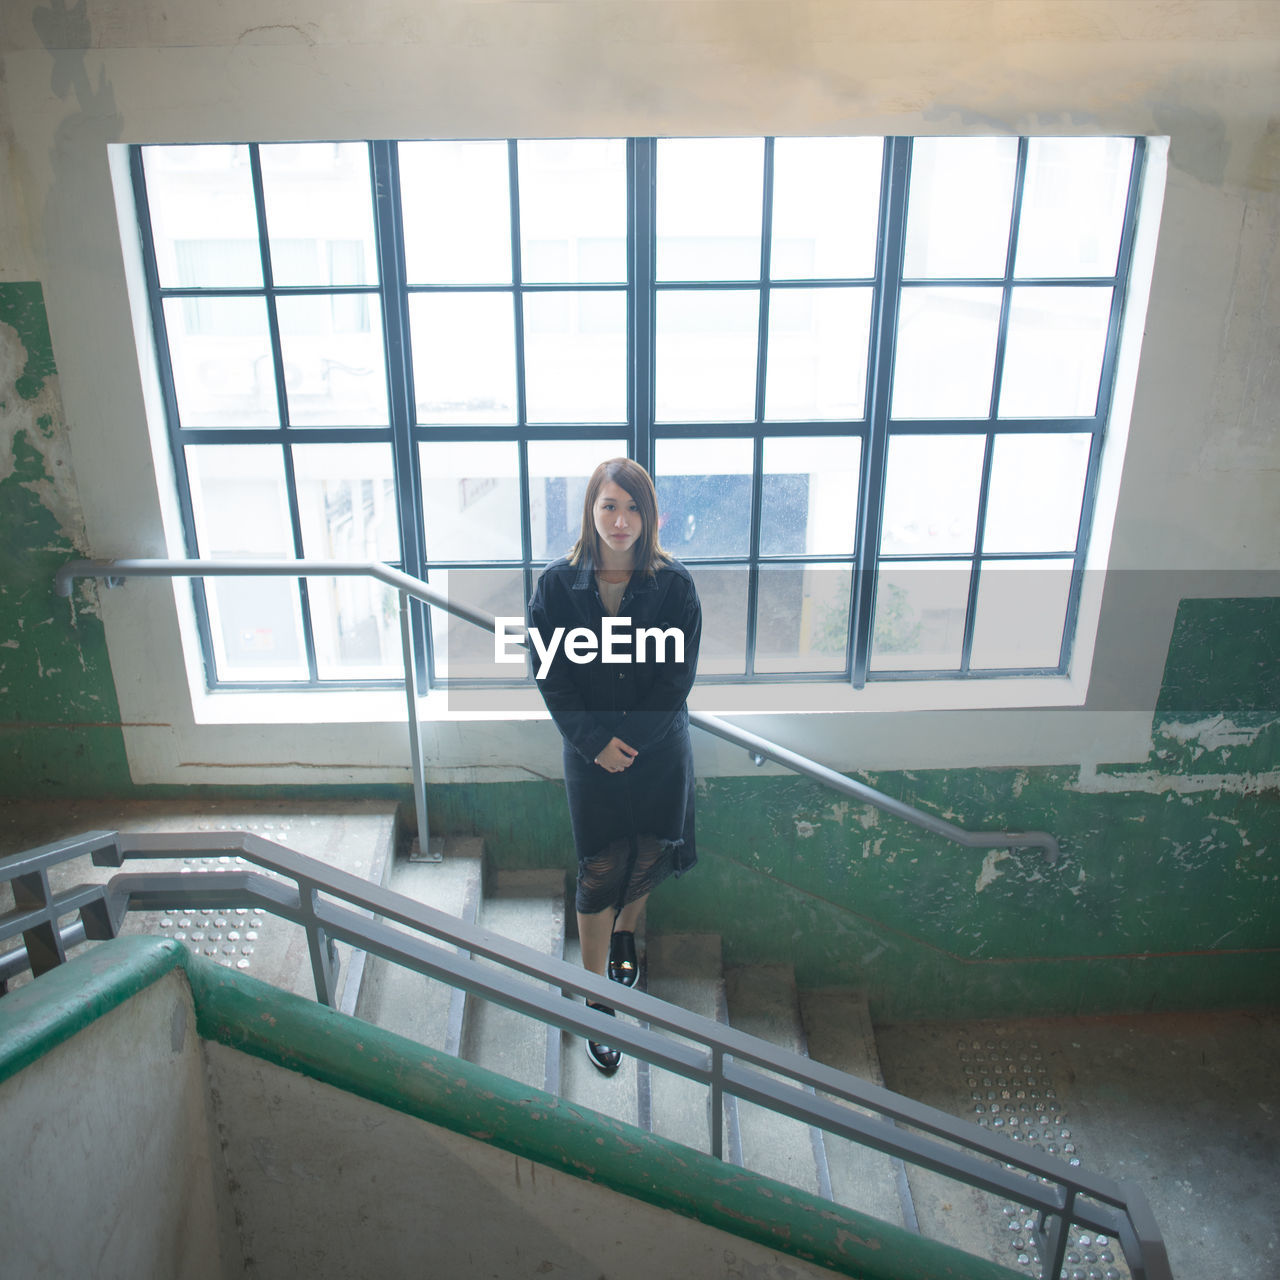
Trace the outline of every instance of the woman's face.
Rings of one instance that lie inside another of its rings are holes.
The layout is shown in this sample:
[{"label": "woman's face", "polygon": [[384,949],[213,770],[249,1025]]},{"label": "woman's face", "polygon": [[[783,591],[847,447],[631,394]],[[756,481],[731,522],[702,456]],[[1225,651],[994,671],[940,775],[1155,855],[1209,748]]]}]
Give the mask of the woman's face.
[{"label": "woman's face", "polygon": [[595,528],[607,555],[612,550],[616,559],[631,553],[643,530],[643,520],[635,501],[627,491],[612,481],[606,481],[599,490],[593,508]]}]

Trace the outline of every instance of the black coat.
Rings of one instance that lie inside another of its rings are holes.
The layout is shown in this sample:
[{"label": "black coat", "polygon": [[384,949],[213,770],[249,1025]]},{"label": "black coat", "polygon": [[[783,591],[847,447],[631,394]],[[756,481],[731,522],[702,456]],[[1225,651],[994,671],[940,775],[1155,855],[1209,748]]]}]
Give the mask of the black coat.
[{"label": "black coat", "polygon": [[[694,682],[701,634],[701,608],[694,582],[685,567],[674,560],[652,574],[634,573],[623,596],[617,617],[631,619],[632,629],[677,627],[684,635],[683,661],[654,661],[654,645],[645,646],[645,662],[607,663],[597,659],[579,664],[570,660],[561,644],[546,676],[536,682],[562,736],[590,763],[615,735],[641,753],[673,734],[688,729],[687,696]],[[548,643],[556,627],[587,629],[600,638],[605,612],[596,586],[594,566],[586,556],[579,567],[562,558],[549,565],[540,578],[529,606],[529,622]],[[671,660],[674,646],[667,644],[664,655]],[[534,652],[535,672],[540,664]]]},{"label": "black coat", "polygon": [[[634,573],[622,598],[617,617],[631,619],[632,633],[641,628],[678,628],[684,637],[683,661],[674,661],[674,645],[666,645],[664,662],[653,661],[653,646],[646,651],[647,662],[572,662],[562,643],[538,686],[564,740],[564,776],[577,856],[581,865],[607,850],[630,847],[634,863],[639,842],[652,837],[663,851],[661,859],[642,873],[625,872],[622,896],[615,901],[587,895],[580,869],[578,910],[595,912],[648,892],[665,874],[681,874],[696,863],[694,820],[695,783],[686,699],[694,681],[701,633],[701,607],[693,580],[684,567],[675,561],[650,574]],[[543,572],[529,606],[529,621],[547,645],[556,627],[585,628],[600,639],[605,617],[591,561],[575,567],[562,557]],[[638,751],[633,764],[618,773],[608,773],[593,761],[615,736]],[[542,664],[533,649],[535,670]]]}]

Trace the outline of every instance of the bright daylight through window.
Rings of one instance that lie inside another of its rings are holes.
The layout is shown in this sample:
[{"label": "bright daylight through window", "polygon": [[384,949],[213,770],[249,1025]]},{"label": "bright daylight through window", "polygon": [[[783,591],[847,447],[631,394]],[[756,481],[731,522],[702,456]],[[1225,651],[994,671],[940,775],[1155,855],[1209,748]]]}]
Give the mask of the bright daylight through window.
[{"label": "bright daylight through window", "polygon": [[[659,490],[662,542],[692,570],[705,606],[701,680],[840,681],[1062,674],[1067,670],[1114,377],[1145,145],[1132,138],[742,138],[149,146],[133,149],[133,173],[187,554],[205,557],[386,561],[493,615],[521,616],[536,572],[575,541],[586,477],[601,459],[628,453],[650,468]],[[192,588],[210,686],[295,687],[397,682],[403,676],[395,593],[373,581],[346,578],[216,578]],[[426,610],[415,620],[417,657],[429,681],[456,686],[521,678],[520,667],[493,664],[491,639]]]}]

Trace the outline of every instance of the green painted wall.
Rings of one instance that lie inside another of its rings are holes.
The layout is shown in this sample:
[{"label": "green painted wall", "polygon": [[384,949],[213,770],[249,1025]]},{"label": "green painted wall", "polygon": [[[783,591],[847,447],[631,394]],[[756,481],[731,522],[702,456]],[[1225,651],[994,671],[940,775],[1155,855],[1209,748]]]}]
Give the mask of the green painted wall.
[{"label": "green painted wall", "polygon": [[[859,776],[889,793],[973,827],[1051,830],[1060,838],[1064,856],[1052,867],[1035,851],[989,854],[956,848],[804,780],[767,776],[703,780],[699,797],[699,868],[655,894],[649,920],[653,931],[718,931],[729,963],[792,961],[803,985],[852,984],[868,990],[877,1017],[984,1016],[1246,1006],[1280,1002],[1280,599],[1186,599],[1179,608],[1155,718],[1149,760],[1090,773],[1075,767],[935,770]],[[65,559],[84,552],[48,329],[38,284],[0,285],[0,533],[5,551],[0,614],[0,795],[170,795],[182,789],[131,787],[104,638],[90,585],[82,585],[74,607],[52,596],[53,573]],[[483,834],[497,866],[569,866],[571,844],[562,788],[553,782],[429,786],[432,830]]]},{"label": "green painted wall", "polygon": [[39,283],[0,283],[0,579],[0,795],[112,793],[130,787],[116,696],[92,585],[83,584],[74,603],[54,596],[52,575],[68,559],[86,554],[82,522],[67,447],[67,429],[58,392],[51,340]]}]

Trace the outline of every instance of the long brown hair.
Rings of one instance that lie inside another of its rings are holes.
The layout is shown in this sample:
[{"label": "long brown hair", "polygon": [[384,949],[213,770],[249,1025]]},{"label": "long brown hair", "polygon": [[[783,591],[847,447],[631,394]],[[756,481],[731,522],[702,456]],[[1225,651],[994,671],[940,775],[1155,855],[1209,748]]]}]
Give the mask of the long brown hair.
[{"label": "long brown hair", "polygon": [[581,535],[568,554],[569,562],[577,566],[588,553],[598,565],[601,559],[598,536],[594,521],[594,504],[603,485],[611,481],[628,493],[635,502],[642,521],[642,531],[635,548],[634,563],[636,569],[651,574],[658,568],[670,562],[672,558],[660,545],[658,537],[658,514],[656,494],[651,477],[642,466],[630,458],[618,457],[600,463],[591,476],[585,491]]}]

